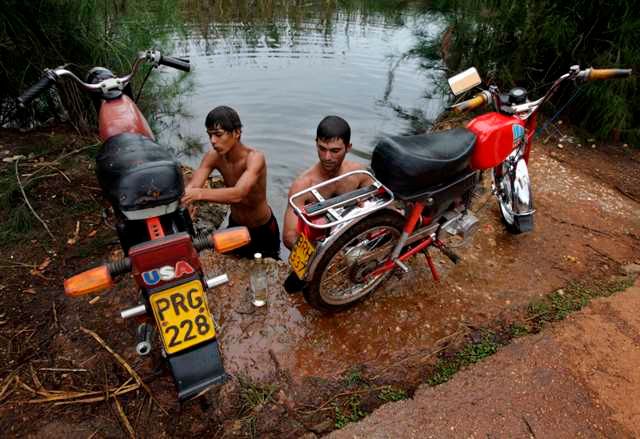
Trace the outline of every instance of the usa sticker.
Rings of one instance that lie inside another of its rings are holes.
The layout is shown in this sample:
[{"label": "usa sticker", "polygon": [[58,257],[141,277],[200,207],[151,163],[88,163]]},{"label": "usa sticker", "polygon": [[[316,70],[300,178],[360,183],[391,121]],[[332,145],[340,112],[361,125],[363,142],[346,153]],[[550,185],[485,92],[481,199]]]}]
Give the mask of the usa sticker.
[{"label": "usa sticker", "polygon": [[195,271],[187,261],[178,261],[175,265],[175,267],[169,265],[148,271],[142,273],[142,278],[146,285],[152,286],[157,284],[162,281],[167,281],[184,276],[185,275],[194,273]]}]

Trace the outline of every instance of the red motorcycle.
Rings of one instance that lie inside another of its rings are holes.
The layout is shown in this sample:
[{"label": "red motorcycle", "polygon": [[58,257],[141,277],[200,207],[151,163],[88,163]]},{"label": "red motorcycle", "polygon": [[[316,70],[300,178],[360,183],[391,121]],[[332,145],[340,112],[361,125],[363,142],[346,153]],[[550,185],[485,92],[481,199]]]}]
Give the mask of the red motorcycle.
[{"label": "red motorcycle", "polygon": [[[290,198],[289,203],[298,216],[300,233],[289,258],[293,272],[304,283],[303,292],[308,303],[321,310],[340,310],[363,298],[381,284],[395,270],[408,271],[405,261],[416,253],[423,252],[434,279],[440,278],[428,250],[434,248],[442,252],[455,264],[460,259],[445,243],[445,236],[457,235],[463,238],[470,236],[477,228],[478,220],[468,208],[480,181],[480,173],[486,169],[492,172],[493,188],[506,229],[514,234],[532,230],[534,209],[527,165],[539,109],[566,80],[581,81],[628,77],[631,69],[584,69],[574,66],[553,84],[543,97],[534,101],[529,100],[525,88],[514,88],[504,96],[495,85],[450,108],[461,113],[490,103],[495,110],[471,119],[466,128],[457,128],[446,131],[412,136],[390,136],[379,141],[373,151],[371,163],[372,173],[362,170],[340,176],[295,194]],[[323,199],[318,189],[354,174],[363,172],[371,179],[369,186],[329,199]],[[475,67],[449,79],[452,91],[458,95],[482,84]],[[315,196],[316,202],[303,206],[296,201],[309,192]]]},{"label": "red motorcycle", "polygon": [[184,183],[179,163],[168,149],[158,144],[146,120],[131,97],[130,82],[142,64],[150,64],[153,68],[163,65],[189,72],[189,61],[163,56],[159,51],[140,52],[128,76],[117,77],[107,68],[97,67],[90,70],[85,82],[64,67],[47,70],[42,78],[19,98],[19,104],[24,105],[64,78],[69,78],[92,96],[99,112],[99,131],[103,144],[96,158],[96,174],[102,190],[115,212],[117,233],[126,258],[88,270],[64,281],[65,294],[75,297],[112,288],[114,277],[131,272],[140,290],[142,304],[120,312],[123,319],[138,317],[144,321],[138,328],[137,353],[145,356],[151,352],[152,335],[157,327],[162,344],[162,352],[168,363],[181,400],[189,399],[224,381],[226,377],[219,352],[214,322],[208,307],[205,291],[228,281],[226,274],[206,280],[198,255],[199,251],[210,248],[224,253],[249,243],[248,230],[244,227],[233,228],[207,236],[196,236],[188,210],[179,204],[184,191]]}]

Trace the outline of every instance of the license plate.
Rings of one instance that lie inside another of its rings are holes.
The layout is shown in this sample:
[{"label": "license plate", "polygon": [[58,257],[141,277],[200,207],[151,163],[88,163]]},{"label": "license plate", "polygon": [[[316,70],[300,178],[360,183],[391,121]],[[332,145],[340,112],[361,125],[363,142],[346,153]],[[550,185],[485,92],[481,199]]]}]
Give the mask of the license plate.
[{"label": "license plate", "polygon": [[303,280],[306,273],[308,261],[315,252],[315,248],[304,234],[300,234],[298,237],[289,257],[289,264],[300,280]]},{"label": "license plate", "polygon": [[187,283],[150,295],[150,302],[159,329],[166,353],[171,354],[178,352],[215,337],[215,330],[212,318],[208,308],[202,284],[199,280],[194,280]]}]

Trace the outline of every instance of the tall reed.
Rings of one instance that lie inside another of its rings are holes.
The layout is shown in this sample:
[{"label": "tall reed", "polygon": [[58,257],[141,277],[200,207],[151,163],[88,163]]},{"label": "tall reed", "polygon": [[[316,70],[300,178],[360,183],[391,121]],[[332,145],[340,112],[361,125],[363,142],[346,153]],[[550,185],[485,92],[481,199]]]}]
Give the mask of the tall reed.
[{"label": "tall reed", "polygon": [[[578,95],[567,114],[573,122],[602,137],[619,137],[634,142],[640,141],[640,82],[637,77],[640,66],[640,46],[637,39],[640,34],[640,10],[634,0],[570,0],[563,2],[548,0],[433,0],[431,7],[444,13],[448,24],[447,31],[435,39],[424,39],[415,51],[430,60],[439,60],[443,57],[450,72],[460,71],[470,66],[477,66],[485,78],[496,82],[505,88],[519,84],[539,94],[550,81],[567,71],[571,64],[579,64],[583,67],[632,67],[636,72],[633,78],[588,84]],[[557,97],[563,101],[576,91],[572,89]]]}]

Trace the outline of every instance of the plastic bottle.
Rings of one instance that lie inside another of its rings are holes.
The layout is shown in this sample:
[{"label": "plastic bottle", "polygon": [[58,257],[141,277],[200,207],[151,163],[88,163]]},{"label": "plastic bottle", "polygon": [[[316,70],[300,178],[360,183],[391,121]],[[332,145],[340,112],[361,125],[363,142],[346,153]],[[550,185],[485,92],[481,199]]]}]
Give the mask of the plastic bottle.
[{"label": "plastic bottle", "polygon": [[253,267],[250,277],[250,283],[253,297],[252,298],[252,304],[257,307],[264,306],[267,302],[267,290],[268,286],[265,265],[261,253],[255,253]]}]

